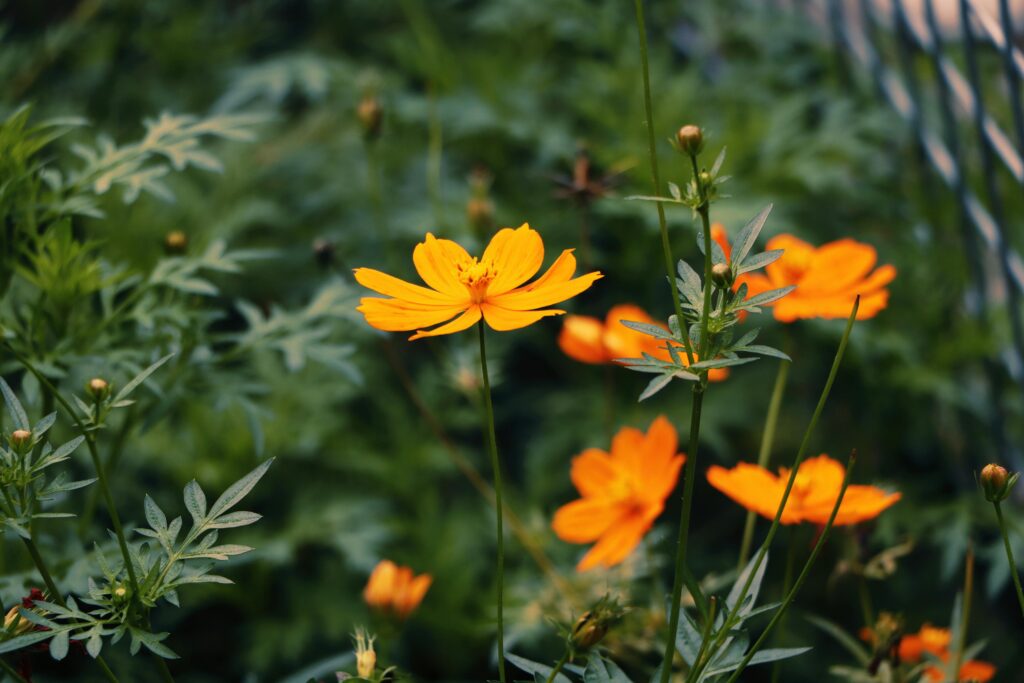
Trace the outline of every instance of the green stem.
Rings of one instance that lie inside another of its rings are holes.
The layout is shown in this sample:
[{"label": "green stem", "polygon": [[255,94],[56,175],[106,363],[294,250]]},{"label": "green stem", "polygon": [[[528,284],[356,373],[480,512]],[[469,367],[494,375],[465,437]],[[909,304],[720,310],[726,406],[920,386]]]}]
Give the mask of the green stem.
[{"label": "green stem", "polygon": [[75,422],[79,430],[84,437],[98,478],[98,482],[108,510],[121,551],[131,587],[135,596],[139,595],[137,579],[120,518],[109,487],[105,469],[98,452],[94,433],[86,428],[71,405],[63,398],[55,386],[26,359],[14,351],[15,358],[31,373],[35,376],[44,387],[52,393],[55,399],[66,412]]},{"label": "green stem", "polygon": [[482,319],[479,323],[479,347],[484,399],[490,451],[494,480],[496,516],[497,554],[496,562],[497,582],[496,598],[497,616],[497,634],[499,681],[505,683],[503,610],[504,554],[503,519],[501,512],[503,508],[502,498],[503,492],[500,462],[497,447],[495,425],[490,383],[486,357],[485,332],[484,322]]},{"label": "green stem", "polygon": [[695,672],[690,672],[695,680],[699,680],[695,674],[707,665],[716,650],[735,624],[739,610],[749,592],[752,582],[765,558],[768,550],[780,525],[780,521],[793,487],[799,467],[803,460],[811,437],[826,403],[843,357],[849,340],[859,307],[861,297],[857,296],[847,322],[828,377],[806,430],[791,468],[784,492],[768,533],[757,554],[752,568],[736,602],[718,633],[712,646],[708,650],[708,656],[702,661],[695,662]]},{"label": "green stem", "polygon": [[[782,593],[784,596],[788,594],[792,587],[794,567],[796,559],[797,537],[797,531],[799,527],[793,525],[790,529],[788,546]],[[780,680],[781,668],[781,660],[776,660],[773,664],[771,682],[776,683]],[[775,639],[776,646],[781,645],[785,634],[785,621],[781,617],[778,624],[779,630]]]},{"label": "green stem", "polygon": [[[711,255],[711,242],[709,212],[709,203],[707,195],[707,190],[700,178],[696,154],[690,154],[691,163],[694,180],[698,190],[700,203],[698,210],[702,223],[702,233],[704,250],[704,294],[700,327],[700,334],[697,360],[711,360],[706,357],[710,346],[710,341],[708,331],[710,315],[712,308],[712,294],[714,289],[711,279],[712,260]],[[688,335],[684,329],[684,337]]]},{"label": "green stem", "polygon": [[546,680],[546,683],[553,683],[567,662],[571,654],[571,649],[567,648],[550,673]]},{"label": "green stem", "polygon": [[787,594],[782,604],[776,612],[758,639],[750,649],[726,683],[734,683],[755,655],[765,643],[772,631],[781,621],[805,582],[814,563],[825,544],[829,536],[849,484],[852,470],[856,460],[856,451],[852,451],[847,463],[846,470],[840,491],[829,518],[812,552],[797,578],[796,582]]},{"label": "green stem", "polygon": [[1024,593],[1013,554],[1012,547],[1009,539],[1007,527],[1001,509],[1000,501],[993,502],[1008,561],[1011,574],[1022,613],[1024,615]]},{"label": "green stem", "polygon": [[[50,595],[50,600],[62,607],[66,607],[66,601],[57,586],[42,557],[37,547],[32,539],[23,538],[24,543],[45,584]],[[119,683],[117,678],[107,664],[101,655],[96,657],[97,663],[110,683]]]},{"label": "green stem", "polygon": [[963,596],[963,604],[959,629],[959,639],[952,676],[953,680],[957,680],[962,667],[964,654],[967,644],[967,634],[972,603],[974,564],[974,556],[973,549],[968,545],[966,557]]},{"label": "green stem", "polygon": [[[661,185],[657,159],[656,146],[653,127],[653,109],[651,93],[647,42],[643,6],[643,0],[635,0],[635,8],[644,91],[645,121],[647,132],[652,184],[655,196],[661,192]],[[676,285],[675,262],[672,255],[664,208],[661,202],[656,202],[657,207],[664,260],[676,317],[680,326],[682,339],[689,364],[694,364],[694,352],[687,332],[678,289]]]},{"label": "green stem", "polygon": [[[781,361],[779,366],[765,421],[758,457],[758,466],[764,468],[768,466],[772,446],[789,371],[791,365],[791,361]],[[738,563],[738,571],[742,571],[747,563],[752,542],[756,519],[756,513],[752,510],[747,512]]]},{"label": "green stem", "polygon": [[28,683],[28,681],[23,677],[11,666],[0,658],[0,668],[2,668],[5,674],[9,676],[18,683]]}]

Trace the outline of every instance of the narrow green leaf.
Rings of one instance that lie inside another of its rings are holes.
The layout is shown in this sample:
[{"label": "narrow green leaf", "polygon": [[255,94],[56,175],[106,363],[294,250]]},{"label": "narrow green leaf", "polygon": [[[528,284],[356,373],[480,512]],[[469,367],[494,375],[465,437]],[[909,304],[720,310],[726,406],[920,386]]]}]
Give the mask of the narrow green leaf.
[{"label": "narrow green leaf", "polygon": [[259,481],[273,462],[273,457],[261,463],[258,467],[230,486],[214,503],[209,512],[209,517],[218,517],[242,500]]},{"label": "narrow green leaf", "polygon": [[150,376],[154,372],[176,354],[172,353],[160,359],[145,369],[137,375],[123,387],[113,399],[114,404],[124,399]]},{"label": "narrow green leaf", "polygon": [[0,376],[0,392],[2,392],[3,396],[14,424],[15,429],[30,430],[30,424],[25,410],[13,391],[4,379]]},{"label": "narrow green leaf", "polygon": [[746,257],[756,240],[768,217],[774,205],[770,204],[763,209],[763,210],[747,223],[734,240],[732,252],[732,262],[738,266],[742,266]]}]

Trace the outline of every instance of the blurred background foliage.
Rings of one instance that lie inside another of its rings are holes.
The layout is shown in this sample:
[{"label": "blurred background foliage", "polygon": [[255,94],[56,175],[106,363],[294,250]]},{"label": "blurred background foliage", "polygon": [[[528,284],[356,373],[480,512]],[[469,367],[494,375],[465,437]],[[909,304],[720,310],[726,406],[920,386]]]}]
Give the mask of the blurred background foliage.
[{"label": "blurred background foliage", "polygon": [[[230,0],[55,0],[47,2],[0,2],[0,104],[5,119],[29,104],[22,127],[71,116],[61,137],[16,153],[23,133],[4,124],[3,333],[71,392],[96,373],[122,382],[166,351],[178,354],[147,386],[150,394],[105,439],[118,456],[112,480],[123,518],[139,524],[146,491],[172,511],[191,477],[218,491],[271,454],[279,458],[248,504],[265,518],[237,536],[258,550],[231,563],[236,586],[201,586],[155,618],[184,662],[171,667],[182,681],[273,681],[351,650],[350,633],[362,622],[378,628],[388,660],[424,680],[482,680],[491,670],[492,523],[485,502],[459,469],[461,459],[487,473],[480,432],[475,340],[467,335],[416,342],[371,331],[353,311],[359,293],[349,269],[361,264],[412,277],[411,249],[427,230],[479,248],[495,227],[529,222],[544,235],[549,255],[569,246],[607,277],[568,307],[600,318],[615,303],[636,302],[661,319],[669,313],[653,206],[621,198],[650,190],[632,3],[576,0]],[[776,207],[764,234],[792,232],[816,244],[846,236],[872,244],[899,269],[888,310],[858,328],[812,448],[838,457],[858,448],[857,481],[883,483],[903,492],[903,501],[871,527],[837,535],[798,606],[855,632],[862,622],[852,570],[878,553],[912,539],[915,546],[890,577],[870,583],[874,607],[906,614],[909,626],[947,621],[970,537],[981,560],[973,635],[990,640],[986,654],[1011,681],[1024,665],[1002,551],[971,473],[1021,440],[1023,404],[1011,388],[996,412],[985,369],[1004,343],[1005,329],[979,327],[964,309],[966,275],[954,203],[945,193],[927,192],[908,132],[857,76],[840,72],[823,27],[764,3],[734,0],[711,3],[651,2],[648,10],[656,132],[662,141],[684,122],[705,125],[712,154],[727,145],[728,194],[711,216],[733,231],[770,200]],[[513,541],[509,561],[513,651],[543,660],[560,652],[545,616],[567,620],[608,588],[638,606],[612,653],[638,671],[661,610],[649,590],[647,557],[667,557],[679,503],[674,500],[634,561],[613,572],[573,575],[581,548],[558,542],[548,527],[553,509],[572,498],[569,459],[622,425],[645,427],[662,412],[682,431],[689,393],[673,389],[638,405],[644,376],[574,363],[556,347],[557,319],[494,338],[498,435],[517,514],[564,579],[554,584]],[[705,405],[703,465],[754,459],[776,365],[766,359],[713,386]],[[804,322],[785,327],[762,315],[764,342],[786,348],[795,358],[772,463],[791,460],[839,337],[842,323]],[[127,190],[69,186],[90,161],[81,149],[132,145],[164,111],[223,122],[198,139],[203,154],[180,165],[171,150],[126,173]],[[382,556],[436,576],[423,606],[400,635],[375,622],[360,599],[365,578]],[[734,566],[744,513],[699,482],[695,510],[695,572],[723,574]],[[815,644],[816,652],[787,664],[787,680],[818,680],[843,651],[798,615],[789,618],[792,644]],[[72,525],[55,526],[48,548],[67,587],[84,586],[83,539]],[[64,184],[44,210],[38,196],[27,206],[8,181],[31,176],[34,163],[61,170]],[[14,603],[36,579],[10,536],[3,540],[3,605]],[[689,214],[669,211],[677,258],[697,253]],[[582,150],[589,156],[593,192],[559,197]],[[44,398],[9,358],[0,368],[40,415]],[[367,135],[356,109],[369,96],[382,108],[379,135]],[[685,160],[662,143],[662,177],[687,181]],[[111,665],[144,681],[150,670],[114,651]],[[79,657],[60,671],[94,676]],[[991,417],[1003,413],[1006,441],[997,440]],[[783,562],[774,562],[768,576],[779,591]],[[43,221],[30,236],[22,218],[30,213]],[[1019,532],[1024,519],[1017,505],[1006,510]],[[654,566],[653,582],[670,580],[669,567]],[[799,530],[789,542],[810,544],[810,530]]]}]

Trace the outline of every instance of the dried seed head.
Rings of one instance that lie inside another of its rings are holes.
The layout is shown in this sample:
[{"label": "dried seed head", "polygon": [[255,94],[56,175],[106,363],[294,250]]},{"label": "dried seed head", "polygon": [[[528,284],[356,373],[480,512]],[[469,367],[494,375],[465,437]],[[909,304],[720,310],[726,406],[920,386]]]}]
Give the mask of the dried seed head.
[{"label": "dried seed head", "polygon": [[700,127],[692,124],[682,126],[678,131],[676,138],[678,144],[681,151],[691,156],[696,156],[701,150],[703,143],[703,134]]},{"label": "dried seed head", "polygon": [[180,230],[173,230],[165,236],[164,244],[165,252],[171,255],[177,255],[185,253],[188,245],[188,239],[186,234]]},{"label": "dried seed head", "polygon": [[364,139],[368,140],[374,140],[378,138],[381,132],[383,116],[383,109],[378,99],[372,95],[366,95],[357,105],[356,113],[363,130]]},{"label": "dried seed head", "polygon": [[979,478],[986,499],[990,502],[1000,502],[1006,499],[1019,477],[1019,473],[1010,473],[1002,466],[995,464],[988,464],[981,471]]}]

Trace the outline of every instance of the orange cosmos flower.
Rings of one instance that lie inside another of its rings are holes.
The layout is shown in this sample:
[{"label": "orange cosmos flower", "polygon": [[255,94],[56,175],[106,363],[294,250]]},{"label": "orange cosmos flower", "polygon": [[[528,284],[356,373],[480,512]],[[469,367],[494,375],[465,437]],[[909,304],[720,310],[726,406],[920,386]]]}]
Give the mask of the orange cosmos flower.
[{"label": "orange cosmos flower", "polygon": [[369,606],[384,612],[390,612],[403,619],[407,617],[419,606],[432,582],[432,577],[428,574],[415,576],[411,568],[397,565],[389,560],[382,560],[374,569],[363,592],[364,599]]},{"label": "orange cosmos flower", "polygon": [[[948,662],[950,655],[951,633],[949,629],[939,628],[925,623],[918,633],[905,635],[900,641],[898,651],[901,662],[916,663],[921,661],[925,653],[929,653],[944,662]],[[959,674],[959,682],[975,681],[979,683],[986,683],[994,677],[996,669],[991,663],[976,660],[971,660],[962,664]],[[927,680],[941,683],[945,678],[945,674],[939,667],[929,666],[924,671]]]},{"label": "orange cosmos flower", "polygon": [[884,287],[896,277],[896,268],[886,264],[872,271],[877,261],[877,253],[874,247],[848,238],[831,242],[817,248],[791,235],[783,234],[768,240],[767,250],[783,249],[785,254],[765,268],[765,274],[751,273],[743,274],[750,296],[772,289],[796,284],[796,290],[772,304],[775,318],[782,322],[811,318],[840,319],[848,317],[857,294],[861,296],[857,319],[870,319],[887,306],[889,291]]},{"label": "orange cosmos flower", "polygon": [[[370,268],[358,268],[354,270],[356,280],[365,287],[392,298],[361,298],[359,309],[372,327],[387,331],[418,331],[409,339],[449,334],[467,329],[483,318],[493,330],[504,331],[525,327],[544,317],[565,313],[561,310],[543,308],[568,299],[586,290],[603,275],[593,272],[574,279],[576,261],[571,250],[565,250],[542,276],[528,285],[523,284],[539,271],[543,261],[544,249],[541,236],[526,223],[517,229],[505,228],[496,233],[480,259],[471,256],[457,243],[427,234],[425,240],[414,248],[413,259],[416,270],[428,287],[419,286]],[[439,325],[428,331],[421,328]]]},{"label": "orange cosmos flower", "polygon": [[558,538],[571,543],[597,543],[579,562],[577,569],[582,572],[597,566],[611,567],[623,561],[639,544],[642,538],[663,510],[665,500],[674,488],[685,456],[677,453],[677,432],[663,415],[653,421],[646,434],[635,428],[624,427],[613,438],[610,454],[597,448],[589,448],[573,459],[570,478],[582,497],[561,507],[554,516],[552,526]]},{"label": "orange cosmos flower", "polygon": [[[845,473],[845,466],[825,455],[805,460],[798,468],[796,478],[780,520],[784,525],[808,522],[820,525],[826,524],[839,493]],[[782,500],[790,470],[782,468],[777,476],[766,469],[753,464],[740,463],[730,470],[716,465],[708,468],[707,477],[710,484],[741,505],[769,519],[773,519]],[[849,525],[872,519],[899,500],[901,495],[870,486],[849,485],[834,522],[836,526]]]},{"label": "orange cosmos flower", "polygon": [[[640,307],[630,304],[621,304],[610,309],[604,322],[595,317],[574,315],[566,316],[558,341],[559,346],[566,355],[581,362],[593,364],[609,364],[620,358],[639,358],[645,353],[668,362],[671,358],[664,346],[665,342],[627,327],[620,322],[624,320],[656,325],[664,329],[668,328],[655,321]],[[728,367],[709,370],[709,380],[720,381],[728,378]],[[683,348],[679,346],[681,358],[686,358]]]}]

